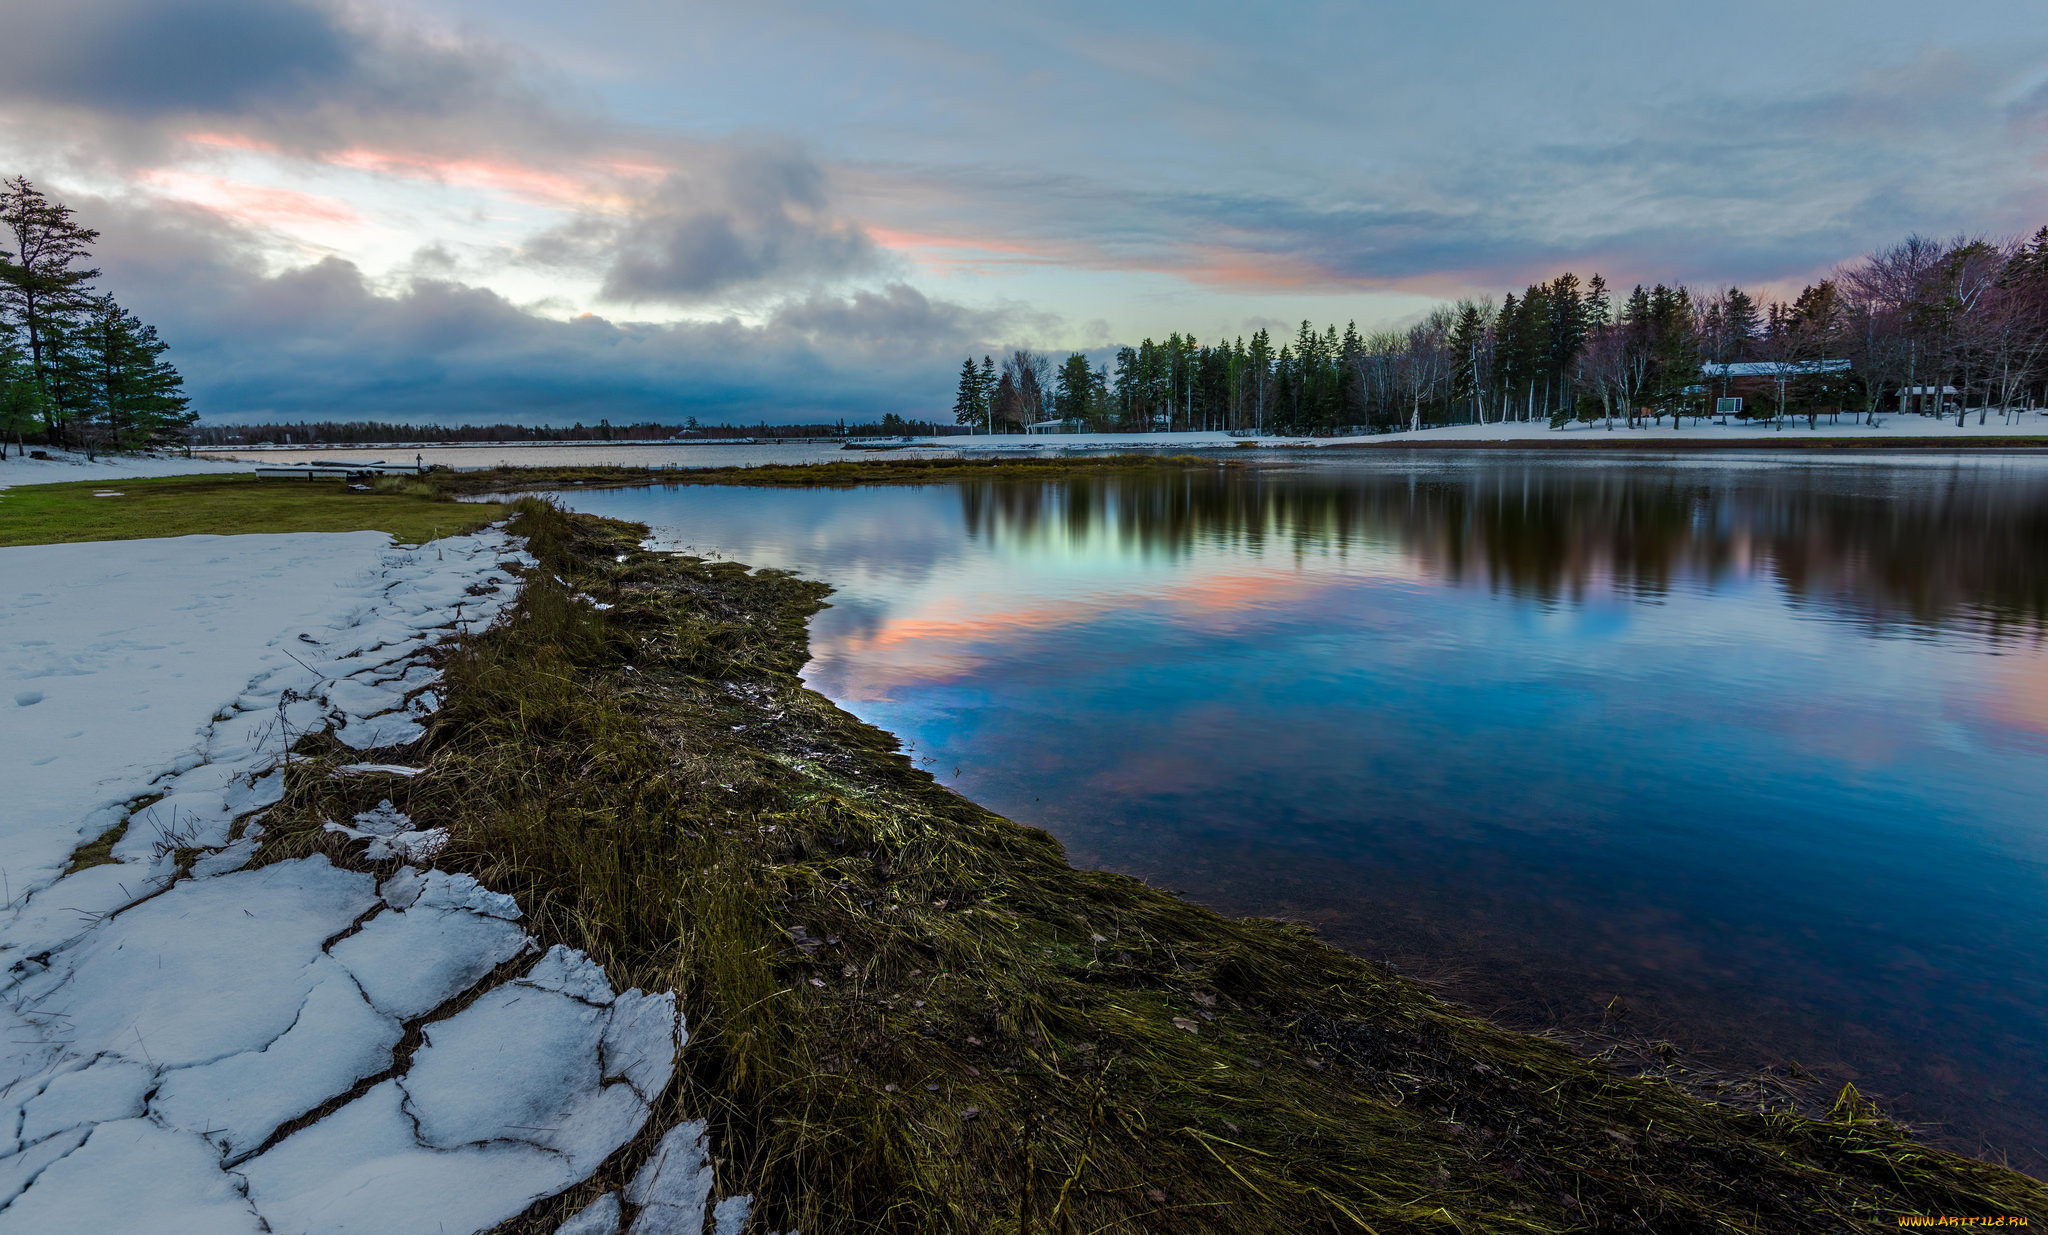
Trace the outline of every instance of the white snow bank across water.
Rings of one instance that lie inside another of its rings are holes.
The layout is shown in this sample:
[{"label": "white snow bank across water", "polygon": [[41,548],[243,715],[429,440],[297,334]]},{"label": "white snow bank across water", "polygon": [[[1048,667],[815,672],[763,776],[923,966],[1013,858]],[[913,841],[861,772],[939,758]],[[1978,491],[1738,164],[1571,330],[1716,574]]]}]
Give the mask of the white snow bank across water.
[{"label": "white snow bank across water", "polygon": [[[451,1232],[484,1230],[586,1177],[641,1129],[683,1043],[673,995],[618,992],[590,959],[560,947],[538,957],[513,901],[458,875],[406,866],[382,879],[314,857],[247,869],[261,830],[234,826],[277,799],[282,751],[304,729],[327,728],[364,749],[415,738],[438,676],[422,653],[457,627],[496,620],[515,591],[500,562],[524,556],[503,533],[490,532],[402,551],[375,535],[210,538],[0,549],[0,575],[17,585],[0,605],[9,690],[41,697],[7,707],[0,743],[56,755],[26,769],[37,790],[0,804],[0,849],[10,869],[10,899],[0,913],[0,1232]],[[395,855],[419,853],[406,839],[436,832],[386,803],[340,826]],[[60,874],[78,842],[125,824],[109,863]],[[185,878],[174,867],[177,847],[204,850]]]},{"label": "white snow bank across water", "polygon": [[102,455],[90,461],[83,453],[48,449],[49,459],[33,459],[10,453],[0,464],[0,490],[14,486],[79,481],[114,481],[165,476],[252,471],[252,464],[170,454]]},{"label": "white snow bank across water", "polygon": [[[1124,449],[1160,453],[1259,446],[1266,448],[1311,448],[1368,444],[1545,441],[1583,443],[1595,437],[1657,445],[1668,439],[1689,440],[1741,439],[1745,441],[1792,443],[1797,435],[1882,441],[1904,437],[1954,438],[1963,446],[1998,437],[2048,435],[2048,412],[2019,412],[2008,419],[1995,410],[1980,427],[1974,409],[1962,428],[1949,419],[1881,413],[1876,427],[1862,424],[1860,415],[1844,414],[1833,424],[1825,417],[1813,428],[1803,418],[1787,419],[1781,428],[1768,421],[1718,423],[1689,420],[1678,429],[1667,421],[1632,429],[1619,419],[1610,432],[1606,422],[1574,423],[1553,430],[1546,421],[1454,425],[1420,430],[1346,437],[1317,437],[1278,435],[1239,436],[1223,432],[1033,434],[900,439],[914,449],[937,447],[960,453],[1042,453],[1078,450]],[[888,455],[850,454],[854,458],[884,457]]]}]

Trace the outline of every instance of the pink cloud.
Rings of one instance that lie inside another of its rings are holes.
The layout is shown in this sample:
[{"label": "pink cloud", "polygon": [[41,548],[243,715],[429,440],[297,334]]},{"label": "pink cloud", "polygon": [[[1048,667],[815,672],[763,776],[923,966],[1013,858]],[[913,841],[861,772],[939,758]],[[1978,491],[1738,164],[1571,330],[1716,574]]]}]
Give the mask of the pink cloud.
[{"label": "pink cloud", "polygon": [[209,209],[228,218],[263,227],[284,227],[309,224],[360,226],[366,221],[353,207],[337,199],[278,187],[259,185],[218,176],[167,170],[155,170],[144,173],[140,178],[174,196]]}]

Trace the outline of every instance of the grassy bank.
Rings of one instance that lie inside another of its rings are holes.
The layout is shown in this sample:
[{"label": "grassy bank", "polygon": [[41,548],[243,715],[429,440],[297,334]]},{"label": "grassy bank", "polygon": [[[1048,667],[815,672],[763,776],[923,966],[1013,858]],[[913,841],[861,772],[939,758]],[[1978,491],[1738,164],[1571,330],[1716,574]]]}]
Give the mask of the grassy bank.
[{"label": "grassy bank", "polygon": [[441,536],[464,534],[505,516],[505,508],[491,504],[457,504],[435,489],[416,481],[383,480],[365,492],[340,481],[259,481],[252,475],[214,475],[29,485],[0,490],[0,546],[191,535],[376,530],[387,532],[403,543],[416,544]]},{"label": "grassy bank", "polygon": [[[2048,1187],[2008,1170],[1920,1147],[1849,1090],[1825,1120],[1698,1101],[1663,1081],[1628,1077],[1546,1040],[1492,1028],[1415,985],[1276,921],[1227,919],[1121,876],[1072,869],[1050,836],[994,815],[938,785],[878,732],[800,685],[808,617],[824,602],[824,587],[782,573],[641,552],[638,528],[565,513],[524,499],[517,519],[540,563],[508,623],[465,644],[448,659],[444,708],[418,749],[385,753],[428,766],[420,777],[373,786],[326,776],[329,761],[357,757],[309,738],[271,822],[273,856],[347,847],[318,825],[384,796],[457,837],[445,860],[518,897],[538,935],[590,950],[627,983],[682,990],[692,1038],[657,1121],[706,1116],[715,1127],[720,1190],[756,1194],[764,1229],[830,1232],[1286,1232],[1845,1231],[1897,1226],[1900,1215],[2013,1214],[2048,1220]],[[638,1163],[656,1128],[586,1185],[517,1219],[507,1231],[543,1232]]]}]

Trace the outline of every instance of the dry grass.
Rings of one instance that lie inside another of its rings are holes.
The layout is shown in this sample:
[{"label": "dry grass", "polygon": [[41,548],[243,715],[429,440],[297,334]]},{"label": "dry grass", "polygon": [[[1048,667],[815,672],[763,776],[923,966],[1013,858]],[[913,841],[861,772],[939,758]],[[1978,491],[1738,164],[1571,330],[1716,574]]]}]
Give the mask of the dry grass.
[{"label": "dry grass", "polygon": [[[444,708],[414,758],[432,761],[423,776],[371,786],[325,777],[338,752],[308,738],[266,848],[278,854],[337,847],[317,823],[383,795],[458,838],[444,861],[517,896],[539,936],[588,949],[624,982],[682,990],[693,1037],[655,1124],[708,1116],[714,1126],[721,1189],[756,1194],[765,1229],[828,1232],[1285,1232],[1846,1231],[1893,1224],[1905,1213],[2048,1214],[2048,1188],[2013,1171],[1923,1148],[1848,1091],[1824,1120],[1703,1102],[1662,1080],[1632,1078],[1544,1039],[1497,1030],[1404,980],[1277,921],[1227,919],[1121,876],[1072,869],[1051,837],[992,814],[939,786],[878,732],[800,685],[807,621],[826,589],[786,574],[640,552],[637,530],[523,500],[517,522],[541,562],[508,623],[465,644],[448,662]],[[505,1228],[542,1233],[636,1163],[653,1131],[589,1183]],[[573,598],[580,590],[617,606],[604,612]]]}]

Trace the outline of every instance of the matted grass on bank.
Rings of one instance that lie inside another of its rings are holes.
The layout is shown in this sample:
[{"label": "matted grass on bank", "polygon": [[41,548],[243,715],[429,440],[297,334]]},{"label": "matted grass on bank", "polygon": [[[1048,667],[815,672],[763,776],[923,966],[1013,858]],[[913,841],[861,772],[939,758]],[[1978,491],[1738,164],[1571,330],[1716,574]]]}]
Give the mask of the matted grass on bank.
[{"label": "matted grass on bank", "polygon": [[453,502],[437,489],[416,480],[383,480],[363,491],[338,480],[257,480],[253,474],[209,474],[196,476],[26,485],[0,490],[0,546],[214,534],[385,531],[402,543],[417,544],[443,536],[466,534],[506,516],[506,508],[497,504]]},{"label": "matted grass on bank", "polygon": [[645,552],[639,527],[574,515],[525,498],[515,524],[539,562],[508,622],[460,645],[445,663],[444,706],[420,744],[375,755],[425,767],[411,779],[334,779],[333,764],[363,757],[317,737],[302,742],[265,842],[266,861],[318,850],[355,863],[361,849],[320,826],[383,797],[455,838],[441,861],[518,898],[536,935],[589,950],[623,984],[681,991],[691,1039],[650,1129],[588,1182],[508,1223],[505,1234],[541,1235],[638,1166],[663,1127],[686,1118],[710,1120],[720,1193],[755,1195],[757,1230],[1011,1235],[1588,1232],[1845,1232],[1897,1227],[1900,1216],[2009,1214],[2048,1220],[2048,1187],[2008,1169],[1923,1147],[1848,1088],[1825,1118],[1707,1102],[1532,1036],[1499,1030],[1404,979],[1275,920],[1225,918],[1127,877],[1070,867],[1055,840],[951,793],[902,754],[895,741],[802,685],[807,623],[827,589],[785,573]]}]

